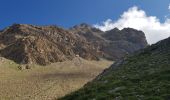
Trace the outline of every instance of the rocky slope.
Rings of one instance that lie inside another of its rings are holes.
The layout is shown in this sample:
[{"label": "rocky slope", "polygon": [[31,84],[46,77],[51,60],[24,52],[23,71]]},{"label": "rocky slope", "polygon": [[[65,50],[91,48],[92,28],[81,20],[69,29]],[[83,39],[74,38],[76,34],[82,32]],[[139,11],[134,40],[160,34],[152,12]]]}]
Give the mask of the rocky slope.
[{"label": "rocky slope", "polygon": [[119,59],[123,57],[124,55],[132,53],[137,50],[138,50],[147,46],[147,43],[143,32],[128,28],[127,29],[119,30],[114,29],[110,31],[106,32],[102,32],[102,31],[91,26],[86,24],[82,24],[75,26],[72,28],[68,30],[54,26],[39,26],[20,24],[15,24],[5,29],[0,32],[0,56],[2,56],[8,59],[10,59],[18,63],[23,64],[30,64],[34,63],[42,65],[44,65],[55,62],[59,62],[67,60],[70,60],[77,56],[79,56],[85,59],[92,60],[97,60],[102,57],[113,60]]},{"label": "rocky slope", "polygon": [[144,49],[137,52],[130,56],[118,61],[109,68],[99,75],[96,79],[91,82],[87,84],[81,89],[65,97],[61,98],[61,100],[169,100],[170,96],[170,38],[168,38]]}]

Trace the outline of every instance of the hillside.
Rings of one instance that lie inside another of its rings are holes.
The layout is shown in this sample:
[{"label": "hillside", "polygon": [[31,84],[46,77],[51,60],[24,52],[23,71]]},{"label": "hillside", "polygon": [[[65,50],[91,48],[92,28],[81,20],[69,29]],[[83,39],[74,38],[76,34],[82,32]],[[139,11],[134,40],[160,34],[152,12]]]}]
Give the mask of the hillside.
[{"label": "hillside", "polygon": [[87,84],[81,89],[66,96],[60,99],[61,100],[169,100],[170,96],[170,38],[163,40],[151,46],[150,46],[143,50],[141,50],[130,56],[118,61],[109,68],[99,75],[96,79],[91,82]]},{"label": "hillside", "polygon": [[89,81],[93,79],[106,68],[112,64],[114,62],[104,60],[96,61],[90,61],[82,59],[82,58],[77,57],[72,60],[63,62],[59,62],[48,65],[45,67],[36,65],[30,66],[35,68],[33,68],[29,70],[20,70],[17,68],[19,65],[12,61],[4,58],[0,58],[0,100],[54,100],[54,98],[58,98],[67,94],[80,88]]},{"label": "hillside", "polygon": [[147,42],[144,33],[141,31],[136,30],[128,28],[121,30],[113,31],[114,29],[110,31],[104,32],[91,26],[87,24],[83,24],[77,25],[72,28],[68,30],[55,26],[40,26],[21,24],[12,24],[14,25],[8,27],[1,31],[0,32],[0,56],[1,56],[14,61],[19,64],[32,64],[47,65],[51,63],[57,62],[61,62],[69,60],[71,60],[77,56],[79,56],[85,59],[90,60],[99,60],[100,58],[104,58],[108,59],[115,60],[119,59],[128,54],[130,54],[137,50],[141,49],[147,46]]}]

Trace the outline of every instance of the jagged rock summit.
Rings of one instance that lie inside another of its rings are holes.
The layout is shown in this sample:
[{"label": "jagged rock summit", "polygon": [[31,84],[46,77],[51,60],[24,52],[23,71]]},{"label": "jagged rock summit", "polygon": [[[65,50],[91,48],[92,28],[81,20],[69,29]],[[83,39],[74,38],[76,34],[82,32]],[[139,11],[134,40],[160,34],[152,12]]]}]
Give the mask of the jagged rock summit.
[{"label": "jagged rock summit", "polygon": [[94,45],[97,49],[97,50],[102,51],[103,57],[107,58],[108,59],[114,60],[119,59],[125,56],[125,55],[133,53],[133,52],[146,47],[148,44],[146,40],[145,34],[141,31],[136,30],[131,28],[127,28],[120,30],[117,28],[115,28],[109,31],[104,32],[98,29],[87,24],[79,24],[81,25],[77,25],[70,29],[73,33],[77,34],[84,38],[89,42]]},{"label": "jagged rock summit", "polygon": [[85,59],[92,60],[97,60],[102,57],[113,60],[118,59],[122,57],[126,54],[131,53],[147,46],[147,43],[143,32],[128,28],[128,29],[119,30],[115,31],[111,30],[111,31],[104,32],[87,24],[83,23],[84,24],[77,25],[72,28],[68,30],[55,26],[38,26],[23,24],[13,24],[12,26],[8,27],[0,32],[0,56],[1,56],[14,61],[18,63],[24,64],[33,63],[37,64],[44,65],[55,62],[59,62],[67,60],[70,60],[77,56],[79,56]]}]

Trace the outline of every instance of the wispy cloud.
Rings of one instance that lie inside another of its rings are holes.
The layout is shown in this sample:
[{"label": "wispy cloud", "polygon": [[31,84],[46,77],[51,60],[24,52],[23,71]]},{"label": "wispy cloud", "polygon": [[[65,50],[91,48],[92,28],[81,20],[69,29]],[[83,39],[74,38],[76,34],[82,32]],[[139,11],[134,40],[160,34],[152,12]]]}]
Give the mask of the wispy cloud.
[{"label": "wispy cloud", "polygon": [[114,21],[113,21],[110,19],[108,19],[100,24],[93,25],[95,26],[95,27],[100,29],[104,31],[110,30],[116,27],[120,29],[122,29],[128,27],[144,31],[145,34],[148,42],[151,44],[155,43],[160,40],[164,39],[170,36],[170,19],[166,18],[165,22],[163,23],[162,24],[156,16],[147,16],[145,12],[146,11],[144,11],[140,9],[136,6],[133,7],[129,8],[128,11],[125,11],[118,20]]}]

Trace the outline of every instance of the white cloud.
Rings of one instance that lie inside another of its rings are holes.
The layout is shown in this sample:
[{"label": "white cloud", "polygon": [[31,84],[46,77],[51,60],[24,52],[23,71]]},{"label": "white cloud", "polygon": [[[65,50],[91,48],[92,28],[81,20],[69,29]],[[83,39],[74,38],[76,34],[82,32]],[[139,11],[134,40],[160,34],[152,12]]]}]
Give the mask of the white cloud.
[{"label": "white cloud", "polygon": [[170,5],[169,3],[168,9],[170,12]]},{"label": "white cloud", "polygon": [[170,19],[167,18],[164,23],[161,23],[157,17],[153,16],[147,16],[145,12],[146,11],[144,11],[140,9],[136,6],[129,8],[129,10],[123,13],[117,21],[113,21],[110,19],[105,20],[107,21],[102,22],[102,24],[98,24],[94,25],[95,27],[100,29],[104,31],[110,30],[116,27],[120,29],[122,29],[128,27],[133,28],[138,30],[142,30],[145,33],[148,43],[151,44],[158,42],[158,41],[166,38],[170,36]]}]

